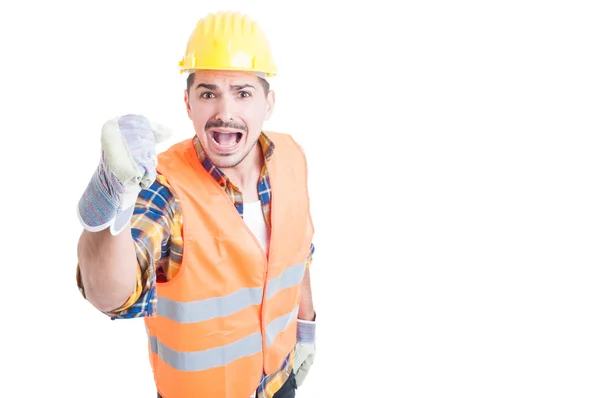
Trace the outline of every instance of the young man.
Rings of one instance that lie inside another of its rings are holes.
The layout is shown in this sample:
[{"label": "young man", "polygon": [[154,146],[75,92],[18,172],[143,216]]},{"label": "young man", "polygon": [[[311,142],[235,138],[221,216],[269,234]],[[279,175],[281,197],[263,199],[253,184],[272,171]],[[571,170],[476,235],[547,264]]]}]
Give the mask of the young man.
[{"label": "young man", "polygon": [[313,224],[310,216],[305,157],[301,148],[289,135],[262,131],[262,124],[272,114],[275,98],[266,79],[276,72],[267,39],[256,23],[243,14],[220,12],[200,20],[191,36],[180,68],[189,74],[185,97],[186,110],[197,134],[156,155],[155,145],[169,136],[169,130],[139,115],[126,115],[107,121],[102,130],[102,160],[79,202],[78,213],[84,228],[78,247],[77,283],[85,299],[114,319],[144,317],[149,341],[150,361],[160,398],[208,397],[223,398],[265,397],[286,398],[295,396],[295,389],[303,382],[314,359],[315,313],[311,296],[309,268],[313,252]]}]

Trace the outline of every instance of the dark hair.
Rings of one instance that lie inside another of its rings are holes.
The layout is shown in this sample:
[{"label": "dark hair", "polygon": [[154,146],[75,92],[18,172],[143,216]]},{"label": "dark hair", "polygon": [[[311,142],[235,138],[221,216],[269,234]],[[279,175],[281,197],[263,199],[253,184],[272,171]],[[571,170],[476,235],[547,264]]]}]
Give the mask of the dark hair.
[{"label": "dark hair", "polygon": [[[258,77],[259,80],[264,90],[265,96],[267,95],[270,89],[270,83],[266,80],[260,77]],[[187,86],[188,96],[189,94],[194,81],[194,73],[190,73],[188,77],[187,78]]]}]

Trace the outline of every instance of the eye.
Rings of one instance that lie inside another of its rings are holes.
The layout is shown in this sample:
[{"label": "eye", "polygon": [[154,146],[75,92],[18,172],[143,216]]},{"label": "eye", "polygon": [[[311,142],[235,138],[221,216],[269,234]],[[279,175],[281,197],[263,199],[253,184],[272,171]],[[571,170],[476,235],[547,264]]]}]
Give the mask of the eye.
[{"label": "eye", "polygon": [[215,98],[215,95],[211,92],[203,92],[200,96],[201,98],[206,99]]},{"label": "eye", "polygon": [[248,91],[240,91],[239,93],[240,97],[244,98],[248,98],[252,96],[251,95]]}]

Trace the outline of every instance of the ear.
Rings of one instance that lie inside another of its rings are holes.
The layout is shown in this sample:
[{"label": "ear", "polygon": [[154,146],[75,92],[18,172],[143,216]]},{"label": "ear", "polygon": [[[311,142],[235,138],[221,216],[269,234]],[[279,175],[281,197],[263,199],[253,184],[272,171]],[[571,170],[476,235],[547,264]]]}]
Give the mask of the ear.
[{"label": "ear", "polygon": [[265,120],[269,120],[273,112],[275,104],[275,92],[271,89],[267,95],[266,107]]},{"label": "ear", "polygon": [[184,101],[186,106],[186,110],[189,118],[191,119],[192,118],[191,113],[191,108],[189,98],[188,91],[186,88],[184,91]]}]

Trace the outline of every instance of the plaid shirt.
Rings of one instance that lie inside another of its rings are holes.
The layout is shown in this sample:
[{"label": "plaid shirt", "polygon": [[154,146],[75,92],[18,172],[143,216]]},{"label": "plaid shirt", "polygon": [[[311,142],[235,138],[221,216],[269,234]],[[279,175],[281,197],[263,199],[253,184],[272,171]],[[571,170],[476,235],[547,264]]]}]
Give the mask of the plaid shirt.
[{"label": "plaid shirt", "polygon": [[[159,174],[155,182],[148,188],[141,191],[138,197],[134,214],[131,221],[133,237],[139,266],[135,291],[121,307],[106,313],[112,319],[126,319],[155,315],[157,302],[156,291],[156,283],[164,282],[172,279],[178,273],[182,261],[183,245],[183,221],[180,203],[164,176]],[[224,189],[231,199],[239,214],[243,217],[243,199],[241,191],[227,176],[210,161],[195,136],[193,142],[202,166]],[[265,160],[258,184],[258,192],[267,225],[270,227],[270,205],[271,193],[269,175],[267,166],[275,147],[273,142],[263,132],[259,139]],[[263,376],[257,391],[257,398],[272,398],[287,379],[292,370],[293,360],[293,350],[285,360],[280,369],[273,374]],[[77,283],[81,293],[85,298],[85,293],[79,272],[77,267]],[[310,266],[315,246],[311,244],[306,267]]]}]

